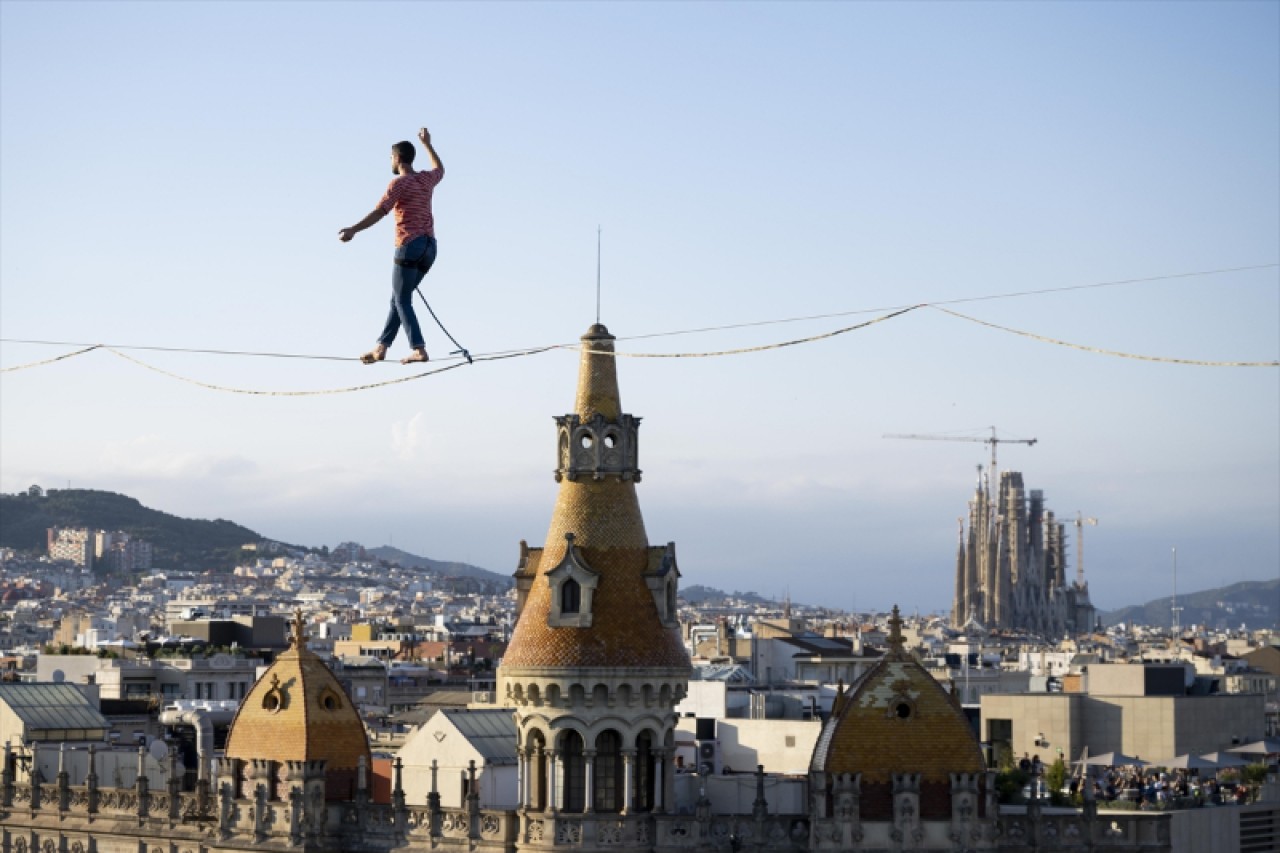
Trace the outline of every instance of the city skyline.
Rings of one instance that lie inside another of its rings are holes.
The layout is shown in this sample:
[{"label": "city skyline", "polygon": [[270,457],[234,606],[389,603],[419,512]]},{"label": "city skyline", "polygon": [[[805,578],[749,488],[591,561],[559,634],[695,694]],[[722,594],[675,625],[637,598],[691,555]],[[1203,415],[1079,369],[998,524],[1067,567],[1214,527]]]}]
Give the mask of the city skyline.
[{"label": "city skyline", "polygon": [[[0,367],[16,367],[76,349],[14,342],[39,340],[354,357],[371,345],[385,304],[392,228],[386,222],[343,246],[334,235],[369,210],[387,184],[387,147],[428,124],[448,171],[435,197],[440,256],[423,289],[451,332],[476,355],[572,343],[596,317],[597,227],[602,228],[600,311],[623,353],[698,353],[769,346],[831,332],[920,302],[1083,347],[1194,361],[1274,361],[1280,351],[1280,48],[1280,6],[1248,3],[1081,6],[981,4],[433,5],[234,5],[0,3]],[[1062,521],[1088,515],[1085,575],[1100,610],[1150,600],[1172,589],[1170,548],[1177,547],[1180,592],[1277,577],[1280,561],[1280,385],[1275,368],[1205,367],[1122,358],[1056,346],[922,309],[824,341],[717,358],[623,358],[618,366],[625,409],[642,418],[639,497],[652,543],[677,542],[686,582],[866,610],[950,608],[958,520],[990,451],[982,444],[883,439],[894,432],[1037,439],[1037,445],[1000,447],[999,469],[1020,471]],[[357,393],[291,397],[218,392],[156,374],[102,351],[0,376],[0,491],[66,485],[115,491],[183,517],[232,519],[274,539],[318,546],[352,540],[511,573],[521,538],[541,545],[555,492],[553,416],[570,411],[574,352],[560,349]],[[283,392],[342,388],[415,375],[399,365],[121,350],[180,377],[225,387]],[[400,26],[424,33],[420,73],[377,62]],[[433,359],[454,349],[422,313]],[[645,337],[678,330],[765,323],[720,331]]]}]

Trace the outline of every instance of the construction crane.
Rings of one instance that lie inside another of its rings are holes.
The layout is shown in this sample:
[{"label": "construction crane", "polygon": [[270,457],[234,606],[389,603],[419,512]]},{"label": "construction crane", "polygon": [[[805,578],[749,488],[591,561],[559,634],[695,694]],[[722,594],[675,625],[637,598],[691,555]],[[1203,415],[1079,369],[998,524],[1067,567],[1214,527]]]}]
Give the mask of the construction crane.
[{"label": "construction crane", "polygon": [[1077,548],[1076,562],[1077,564],[1077,587],[1084,587],[1083,550],[1083,529],[1084,525],[1096,526],[1099,519],[1091,517],[1086,518],[1078,510],[1076,519],[1073,522],[1076,528]]},{"label": "construction crane", "polygon": [[1026,439],[1000,438],[997,434],[996,426],[990,426],[991,433],[990,437],[911,434],[884,434],[884,438],[949,441],[980,442],[991,446],[991,463],[989,471],[988,488],[988,497],[998,485],[995,481],[997,469],[997,449],[999,444],[1024,444],[1030,446],[1035,445],[1039,439],[1034,438]]}]

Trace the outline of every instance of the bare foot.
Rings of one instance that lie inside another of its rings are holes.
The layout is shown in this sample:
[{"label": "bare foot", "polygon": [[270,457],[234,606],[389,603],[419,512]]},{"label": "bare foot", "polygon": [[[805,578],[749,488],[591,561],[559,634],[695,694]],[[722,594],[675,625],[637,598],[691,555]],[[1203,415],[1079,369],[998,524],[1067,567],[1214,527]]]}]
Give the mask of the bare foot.
[{"label": "bare foot", "polygon": [[425,348],[417,348],[412,351],[410,355],[401,359],[401,364],[423,363],[429,361],[429,357]]},{"label": "bare foot", "polygon": [[387,349],[384,345],[379,344],[370,351],[360,356],[360,361],[365,364],[371,364],[384,360],[386,355]]}]

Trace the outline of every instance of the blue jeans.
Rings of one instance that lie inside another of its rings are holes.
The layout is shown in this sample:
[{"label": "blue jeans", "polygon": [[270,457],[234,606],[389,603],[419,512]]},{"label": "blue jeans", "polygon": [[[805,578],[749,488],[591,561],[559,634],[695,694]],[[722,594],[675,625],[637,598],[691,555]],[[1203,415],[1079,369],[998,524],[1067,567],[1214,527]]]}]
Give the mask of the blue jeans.
[{"label": "blue jeans", "polygon": [[437,245],[434,237],[422,235],[401,246],[396,247],[392,284],[392,295],[389,314],[378,342],[388,348],[393,342],[401,326],[405,327],[411,348],[425,348],[425,342],[412,303],[413,293],[436,259]]}]

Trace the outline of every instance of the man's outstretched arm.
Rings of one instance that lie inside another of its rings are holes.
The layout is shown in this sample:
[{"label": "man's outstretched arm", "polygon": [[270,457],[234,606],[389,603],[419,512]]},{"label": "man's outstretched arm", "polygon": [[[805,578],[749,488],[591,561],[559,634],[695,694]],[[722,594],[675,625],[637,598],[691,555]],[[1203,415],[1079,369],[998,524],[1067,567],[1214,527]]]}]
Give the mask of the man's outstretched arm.
[{"label": "man's outstretched arm", "polygon": [[339,234],[339,239],[343,242],[348,242],[358,233],[366,229],[380,221],[387,214],[379,208],[372,211],[361,220],[351,227],[340,229]]},{"label": "man's outstretched arm", "polygon": [[432,145],[430,131],[425,127],[420,129],[418,137],[429,157],[431,161],[431,170],[440,170],[443,174],[444,168],[442,161]]}]

